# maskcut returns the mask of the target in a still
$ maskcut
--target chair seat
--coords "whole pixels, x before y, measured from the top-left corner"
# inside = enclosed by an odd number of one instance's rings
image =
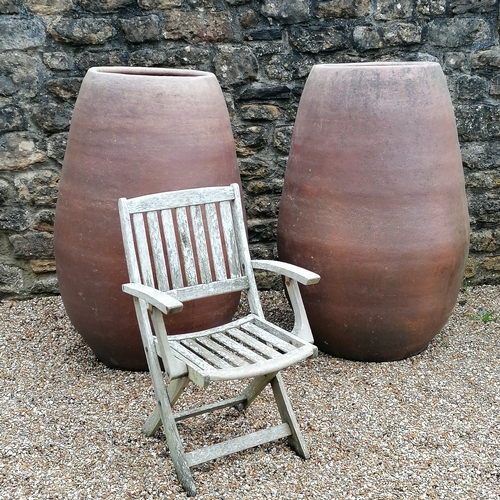
[[[279,371],[293,364],[313,356],[317,356],[317,349],[314,345],[299,338],[255,315],[251,314],[245,317],[222,326],[191,334],[176,335],[169,337],[171,347],[175,356],[185,362],[189,370],[190,377],[197,385],[204,386],[215,380],[234,380],[244,378],[249,378]]]

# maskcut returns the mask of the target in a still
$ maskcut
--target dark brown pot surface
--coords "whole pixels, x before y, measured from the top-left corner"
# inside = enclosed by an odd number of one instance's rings
[[[121,291],[121,287],[128,279],[117,208],[118,197],[132,197],[157,192],[240,182],[234,142],[225,102],[216,77],[212,73],[154,68],[91,68],[84,79],[73,114],[60,186],[55,221],[55,249],[57,273],[61,295],[69,317],[77,330],[87,342],[99,359],[109,366],[132,370],[147,369],[132,299]],[[187,303],[182,313],[166,318],[168,333],[180,333],[218,325],[230,320],[238,304],[239,294]]]
[[[445,78],[438,63],[373,63],[318,65],[313,67],[301,98],[293,134],[278,222],[278,251],[281,259],[308,268],[322,275],[320,284],[303,288],[304,301],[316,343],[323,352],[349,359],[368,361],[398,360],[419,353],[443,327],[452,311],[461,285],[468,249],[469,223],[463,173],[453,110]]]

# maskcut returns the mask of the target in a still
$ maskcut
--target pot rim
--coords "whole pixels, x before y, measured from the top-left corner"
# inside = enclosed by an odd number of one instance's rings
[[[430,61],[366,61],[368,62],[346,63],[323,63],[314,65],[313,67],[334,67],[338,68],[345,67],[354,67],[359,68],[366,67],[364,68],[373,67],[403,67],[407,66],[411,67],[426,66],[440,66],[438,62]]]
[[[159,76],[164,77],[172,77],[176,78],[183,77],[204,77],[213,76],[213,73],[203,71],[187,69],[168,68],[148,67],[140,67],[136,66],[132,67],[122,66],[101,66],[97,67],[93,67],[88,70],[88,73],[99,74],[124,76],[149,77],[155,77]]]

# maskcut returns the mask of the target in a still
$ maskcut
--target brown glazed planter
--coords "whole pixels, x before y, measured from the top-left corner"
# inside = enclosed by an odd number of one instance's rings
[[[128,281],[117,208],[118,197],[131,197],[162,191],[227,184],[240,181],[234,142],[225,101],[215,76],[208,72],[153,68],[114,68],[91,68],[84,78],[76,104],[71,124],[60,185],[55,220],[55,255],[60,292],[70,320],[100,360],[110,367],[135,370],[147,368],[132,300],[121,291],[121,285]],[[165,320],[169,333],[179,333],[219,325],[231,318],[237,306],[239,294],[187,303],[182,312]]]
[[[293,134],[278,222],[278,251],[281,259],[310,269],[322,275],[320,284],[303,289],[304,301],[316,343],[323,352],[349,359],[367,361],[399,360],[422,351],[445,324],[457,299],[468,251],[469,222],[460,153],[452,105],[443,73],[438,63],[417,62],[413,63],[370,63],[317,65],[312,69],[301,98]]]

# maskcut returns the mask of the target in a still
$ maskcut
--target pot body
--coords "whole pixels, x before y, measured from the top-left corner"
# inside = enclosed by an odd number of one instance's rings
[[[70,129],[57,202],[54,239],[57,275],[61,295],[70,320],[100,360],[111,367],[134,370],[147,369],[132,298],[122,292],[121,285],[128,280],[117,207],[118,197],[131,197],[163,191],[228,184],[240,181],[234,142],[225,101],[217,80],[212,73],[154,68],[92,68],[86,73],[75,107]],[[165,319],[168,333],[181,333],[218,325],[230,320],[238,304],[239,293],[187,303],[183,311]]]
[[[318,65],[313,67],[301,98],[293,134],[278,222],[278,251],[281,259],[310,269],[322,275],[320,284],[303,288],[304,301],[316,343],[322,351],[343,358],[366,361],[387,361],[400,359],[419,353],[444,326],[455,304],[461,284],[468,251],[469,222],[463,172],[453,110],[444,75],[438,63],[369,63]]]

